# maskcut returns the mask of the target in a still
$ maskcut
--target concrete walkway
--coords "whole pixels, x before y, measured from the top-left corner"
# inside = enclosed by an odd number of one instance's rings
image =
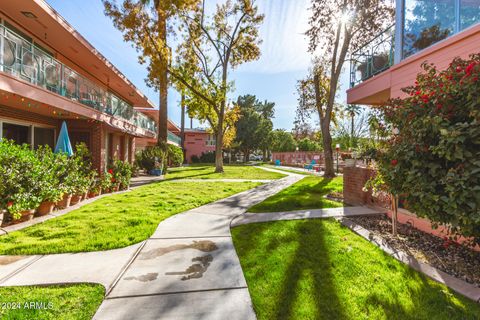
[[[106,297],[93,319],[216,319],[243,320],[256,318],[238,257],[234,248],[230,231],[231,222],[236,225],[263,221],[375,213],[370,210],[362,208],[343,208],[276,213],[254,214],[246,213],[247,209],[305,177],[305,176],[281,172],[289,175],[286,177],[215,202],[173,216],[160,223],[151,238],[138,244],[121,249],[98,252],[28,256],[0,256],[0,286],[9,286],[87,282],[103,284],[106,289]],[[262,169],[279,172],[269,168]]]

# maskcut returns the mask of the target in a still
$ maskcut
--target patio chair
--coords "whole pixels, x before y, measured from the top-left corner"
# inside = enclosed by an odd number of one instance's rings
[[[281,161],[277,159],[276,161],[275,159],[275,166],[280,166],[281,165]]]
[[[311,170],[313,170],[315,163],[316,165],[316,160],[312,160],[310,164],[306,164],[304,165],[304,169]]]

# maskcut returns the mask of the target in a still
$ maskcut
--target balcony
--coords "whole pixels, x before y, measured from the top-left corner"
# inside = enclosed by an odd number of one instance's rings
[[[350,69],[350,87],[352,88],[364,81],[386,70],[392,66],[394,62],[394,25],[392,25],[361,48],[351,54]]]
[[[167,137],[168,141],[169,141],[179,146],[181,145],[181,138],[178,136],[169,131],[167,133]]]
[[[155,122],[147,116],[136,110],[128,103],[105,88],[93,82],[57,60],[44,50],[13,30],[0,23],[0,71],[7,73],[57,94],[96,110],[123,120],[138,127],[149,131],[155,135],[157,131]]]

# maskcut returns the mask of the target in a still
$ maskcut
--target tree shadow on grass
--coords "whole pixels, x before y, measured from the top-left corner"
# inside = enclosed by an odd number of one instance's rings
[[[287,269],[280,294],[282,298],[282,302],[278,307],[276,314],[276,319],[299,319],[294,313],[295,304],[301,289],[300,284],[303,274],[308,274],[313,275],[313,284],[314,296],[308,297],[315,300],[315,308],[314,313],[307,316],[312,319],[332,319],[332,315],[335,315],[335,319],[346,319],[344,308],[337,294],[337,290],[332,269],[334,267],[331,262],[329,249],[324,237],[326,232],[320,221],[308,220],[302,220],[302,222],[295,227],[298,234],[298,245],[290,264]]]

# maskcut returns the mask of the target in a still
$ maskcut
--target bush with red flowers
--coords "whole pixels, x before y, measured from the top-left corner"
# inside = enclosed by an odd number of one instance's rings
[[[447,69],[440,71],[432,64],[423,64],[424,72],[418,75],[415,85],[404,89],[407,98],[391,100],[388,106],[379,107],[378,111],[384,122],[384,133],[391,137],[386,141],[377,160],[379,173],[389,192],[405,196],[408,208],[419,216],[426,217],[437,225],[444,224],[452,233],[476,238],[475,242],[480,243],[480,81],[480,54],[476,54],[465,60],[458,58],[453,61]]]

